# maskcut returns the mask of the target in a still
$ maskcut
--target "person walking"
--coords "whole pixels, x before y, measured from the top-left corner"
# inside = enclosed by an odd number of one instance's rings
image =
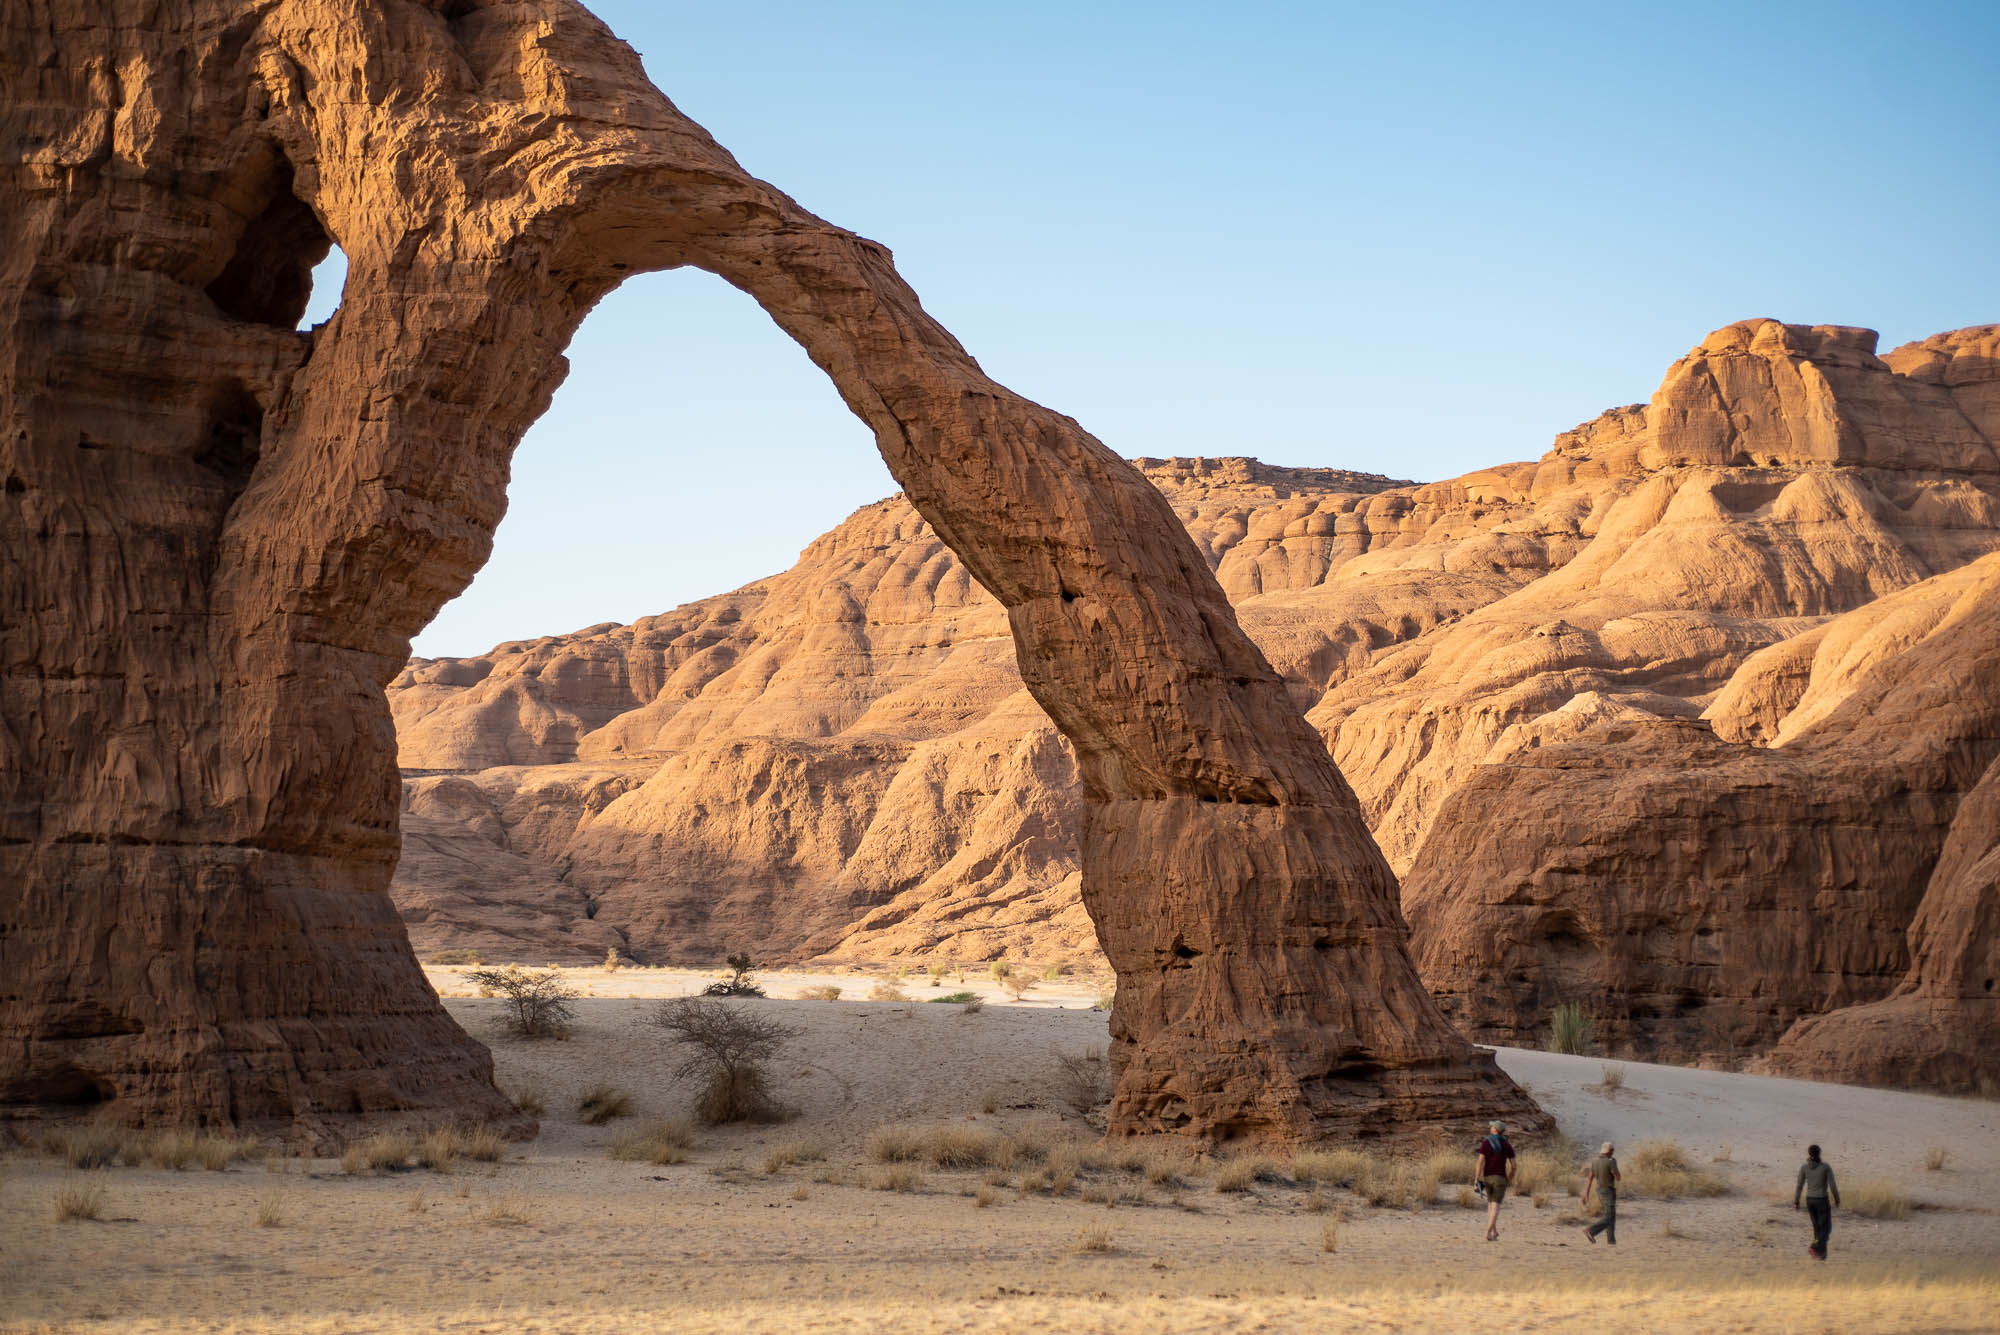
[[[1603,1143],[1599,1156],[1586,1167],[1583,1197],[1587,1205],[1594,1185],[1602,1208],[1600,1219],[1584,1229],[1587,1239],[1594,1244],[1600,1232],[1604,1234],[1608,1245],[1616,1245],[1615,1228],[1618,1186],[1620,1174],[1612,1142]]]
[[[1516,1156],[1515,1150],[1506,1139],[1504,1123],[1496,1120],[1489,1123],[1489,1134],[1480,1141],[1476,1154],[1474,1169],[1474,1186],[1484,1191],[1488,1204],[1487,1242],[1498,1240],[1497,1221],[1498,1213],[1507,1193]]]
[[[1814,1144],[1808,1146],[1806,1162],[1800,1168],[1795,1187],[1794,1210],[1798,1210],[1801,1194],[1813,1228],[1813,1240],[1807,1252],[1816,1260],[1826,1260],[1831,1229],[1832,1209],[1840,1204],[1840,1196],[1832,1169],[1821,1157],[1821,1146]]]

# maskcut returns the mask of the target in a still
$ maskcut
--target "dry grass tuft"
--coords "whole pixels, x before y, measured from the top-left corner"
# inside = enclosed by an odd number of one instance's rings
[[[771,1150],[763,1161],[763,1172],[768,1176],[798,1164],[823,1161],[827,1156],[827,1147],[825,1142],[816,1138],[799,1138],[786,1141]]]
[[[1331,1207],[1332,1199],[1321,1186],[1314,1185],[1305,1197],[1302,1203],[1306,1212],[1316,1214],[1323,1213]]]
[[[356,1176],[403,1168],[415,1151],[415,1146],[406,1134],[390,1133],[375,1136],[346,1148],[341,1159],[342,1172]]]
[[[101,1219],[106,1205],[106,1194],[102,1185],[77,1181],[66,1178],[58,1187],[52,1201],[55,1218],[60,1222]]]
[[[1688,1240],[1689,1235],[1677,1229],[1672,1219],[1668,1218],[1664,1220],[1658,1232],[1660,1237],[1670,1239]]]
[[[538,1087],[529,1086],[507,1095],[517,1110],[533,1117],[540,1118],[546,1112],[544,1095]]]
[[[195,1138],[191,1133],[170,1131],[155,1134],[143,1141],[140,1153],[148,1166],[175,1171],[185,1170],[195,1159]]]
[[[1068,1250],[1073,1255],[1099,1254],[1108,1253],[1114,1250],[1111,1234],[1106,1228],[1085,1228],[1079,1230],[1072,1238]]]
[[[1471,1187],[1459,1187],[1455,1197],[1456,1204],[1460,1207],[1466,1209],[1478,1209],[1483,1203]],[[1546,1192],[1536,1197],[1537,1209],[1546,1199]]]
[[[483,1126],[461,1133],[459,1137],[460,1152],[464,1157],[477,1162],[497,1162],[505,1155],[506,1143],[498,1132]]]
[[[1338,1251],[1339,1231],[1339,1223],[1335,1220],[1327,1220],[1322,1225],[1320,1243],[1322,1253],[1334,1253]]]
[[[408,1213],[422,1215],[430,1209],[430,1202],[425,1191],[420,1186],[412,1195],[407,1206]]]
[[[1842,1194],[1842,1205],[1848,1211],[1871,1218],[1899,1220],[1908,1218],[1914,1207],[1913,1199],[1891,1180],[1878,1177],[1863,1180]]]
[[[844,990],[838,985],[821,985],[801,989],[796,995],[798,1000],[819,1001],[839,1001]]]
[[[801,1201],[809,1199],[811,1195],[810,1187],[803,1182],[796,1185],[790,1195],[792,1200]]]
[[[255,1215],[256,1226],[264,1228],[275,1228],[284,1226],[287,1221],[288,1194],[281,1189],[273,1189],[263,1194],[259,1199]]]
[[[233,1163],[258,1157],[262,1151],[258,1142],[251,1138],[210,1133],[202,1135],[194,1143],[194,1154],[206,1171],[225,1172]]]
[[[924,1185],[925,1177],[922,1171],[913,1164],[895,1164],[879,1170],[869,1177],[865,1183],[870,1189],[905,1194],[917,1191]]]
[[[1356,1188],[1379,1170],[1383,1161],[1359,1150],[1342,1149],[1330,1151],[1307,1151],[1294,1157],[1290,1172],[1292,1179],[1338,1188]]]
[[[657,1165],[684,1163],[697,1143],[693,1124],[686,1119],[668,1119],[645,1123],[615,1140],[608,1150],[608,1157],[614,1160],[649,1163]]]
[[[486,1223],[496,1226],[529,1226],[535,1223],[535,1219],[527,1204],[518,1197],[504,1196],[495,1200],[483,1218]]]
[[[448,1172],[463,1150],[458,1131],[448,1127],[438,1127],[427,1132],[417,1144],[413,1157],[418,1167],[439,1173]]]
[[[1731,1162],[1733,1155],[1733,1146],[1729,1144],[1723,1144],[1712,1157],[1712,1162],[1719,1163],[1726,1163]]]
[[[577,1110],[579,1121],[591,1125],[603,1125],[615,1119],[631,1115],[632,1099],[628,1093],[608,1084],[598,1084],[585,1093],[578,1101]]]
[[[1630,1166],[1624,1170],[1624,1189],[1632,1194],[1666,1200],[1688,1197],[1711,1197],[1727,1194],[1729,1185],[1719,1176],[1696,1169],[1689,1164],[1686,1154],[1676,1142],[1665,1140],[1641,1142],[1634,1150]]]
[[[891,982],[878,981],[871,988],[868,999],[875,1002],[907,1002],[912,999],[901,987]]]
[[[46,1152],[65,1161],[70,1168],[87,1170],[113,1166],[122,1158],[129,1163],[139,1162],[143,1156],[143,1143],[128,1130],[110,1126],[79,1126],[54,1129],[44,1134],[41,1143]]]
[[[977,1208],[989,1208],[998,1202],[1000,1198],[999,1193],[993,1186],[983,1184],[975,1190],[973,1197],[974,1203]]]
[[[974,996],[962,1003],[961,1008],[961,1014],[968,1016],[977,1014],[983,1011],[985,1004],[984,998]]]
[[[1602,1067],[1600,1085],[1606,1092],[1615,1092],[1623,1087],[1625,1079],[1625,1071],[1623,1067],[1607,1064]]]
[[[1947,1165],[1951,1152],[1947,1146],[1935,1144],[1927,1147],[1924,1153],[1924,1168],[1928,1171],[1942,1171]]]

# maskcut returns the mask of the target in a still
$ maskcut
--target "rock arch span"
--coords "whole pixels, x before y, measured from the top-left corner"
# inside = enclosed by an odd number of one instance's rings
[[[513,448],[563,375],[562,347],[594,302],[630,272],[689,265],[711,270],[753,297],[830,376],[919,510],[1008,608],[1024,678],[1076,748],[1086,789],[1085,898],[1118,976],[1113,1130],[1289,1140],[1486,1116],[1540,1117],[1523,1094],[1447,1026],[1415,978],[1390,876],[1345,785],[1157,492],[1079,426],[994,384],[900,281],[884,248],[824,222],[752,176],[648,83],[635,55],[571,0],[175,0],[140,19],[103,21],[83,0],[22,0],[2,19],[6,89],[0,469],[0,682],[6,705],[0,820],[0,1101],[109,1100],[126,1120],[291,1122],[306,1132],[353,1114],[400,1110],[507,1118],[485,1050],[453,1025],[426,988],[384,891],[399,848],[393,736],[382,693],[417,631],[486,559]],[[340,309],[324,327],[296,333],[312,267],[336,237],[350,264]]]

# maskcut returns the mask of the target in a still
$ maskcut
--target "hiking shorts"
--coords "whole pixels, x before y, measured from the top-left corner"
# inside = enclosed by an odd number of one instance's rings
[[[1509,1185],[1509,1178],[1498,1176],[1483,1177],[1482,1182],[1486,1190],[1487,1198],[1490,1203],[1497,1204],[1503,1202],[1507,1193]]]

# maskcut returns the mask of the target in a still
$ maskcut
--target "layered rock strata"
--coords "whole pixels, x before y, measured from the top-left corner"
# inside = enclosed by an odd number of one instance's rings
[[[1082,792],[1081,893],[1121,982],[1113,1017],[1113,1130],[1289,1140],[1504,1114],[1539,1120],[1527,1097],[1447,1025],[1414,975],[1391,877],[1344,782],[1157,490],[1076,424],[997,386],[919,305],[880,246],[826,224],[753,177],[646,82],[636,56],[577,4],[282,0],[256,9],[198,0],[159,12],[85,16],[60,0],[29,0],[1,28],[10,107],[5,209],[7,341],[4,641],[10,746],[0,839],[0,1100],[100,1099],[122,1118],[315,1121],[384,1107],[507,1116],[479,1047],[453,1028],[424,987],[385,894],[398,840],[394,745],[383,695],[418,630],[486,557],[513,448],[562,375],[561,347],[593,303],[630,272],[695,264],[745,290],[828,372],[922,517],[1004,607],[1024,684],[1072,745]],[[295,334],[311,268],[333,241],[350,265],[340,310],[324,328]]]

